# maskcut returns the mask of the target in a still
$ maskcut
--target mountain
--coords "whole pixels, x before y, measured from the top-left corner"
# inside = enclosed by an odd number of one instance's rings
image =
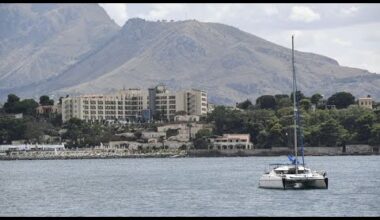
[[[103,9],[98,4],[0,4],[0,89],[5,90],[23,87],[60,74],[72,65],[83,59],[93,50],[108,41],[111,37],[117,33],[120,27],[111,20]]]
[[[123,88],[129,88],[134,87],[147,88],[163,82],[172,90],[195,88],[203,89],[207,91],[211,102],[222,104],[231,104],[248,98],[254,101],[259,95],[290,93],[292,86],[291,57],[291,49],[280,46],[233,27],[221,24],[201,22],[193,20],[170,22],[159,21],[155,22],[134,18],[128,20],[119,31],[106,41],[57,74],[53,74],[41,80],[6,90],[0,86],[1,93],[7,94],[11,92],[22,95],[37,95],[46,94],[59,96],[89,93],[105,93]],[[340,66],[337,61],[327,57],[311,53],[296,51],[295,58],[299,89],[308,96],[318,92],[327,97],[338,91],[348,91],[357,96],[365,96],[370,93],[375,99],[380,100],[380,75],[360,69]]]

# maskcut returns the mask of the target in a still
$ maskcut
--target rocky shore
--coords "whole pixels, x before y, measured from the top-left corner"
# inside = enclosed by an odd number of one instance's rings
[[[279,156],[293,154],[293,149],[289,148],[285,148],[277,147],[279,148],[263,149],[241,150],[185,150],[171,149],[152,151],[139,151],[124,149],[91,149],[69,150],[68,149],[59,151],[20,151],[4,152],[0,154],[0,160],[51,160],[74,159],[85,159],[130,158],[161,158],[192,157],[236,157],[259,156]],[[305,148],[305,156],[336,156],[359,155],[380,155],[379,151],[379,147],[374,147],[367,145],[348,145],[344,150],[340,147],[313,147]]]
[[[64,150],[62,151],[20,151],[8,152],[0,155],[0,160],[51,160],[74,159],[93,159],[132,158],[154,158],[177,157],[182,157],[186,156],[186,151],[168,151],[146,152],[134,152],[123,150]]]

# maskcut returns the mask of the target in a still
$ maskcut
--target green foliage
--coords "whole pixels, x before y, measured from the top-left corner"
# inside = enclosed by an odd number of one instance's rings
[[[380,146],[380,123],[376,123],[378,124],[374,124],[371,130],[371,139],[370,137],[369,142],[371,145],[375,145]]]
[[[256,100],[256,105],[257,105],[262,109],[273,109],[273,111],[276,107],[276,100],[274,96],[270,95],[265,95],[258,97]]]
[[[0,118],[0,144],[10,144],[12,140],[24,139],[24,135],[26,128],[25,122],[26,121],[22,120],[7,118]]]
[[[209,144],[207,140],[203,138],[199,138],[201,139],[197,139],[193,140],[194,148],[197,149],[208,149],[208,146]]]
[[[54,105],[54,100],[52,100],[48,97],[50,96],[45,95],[41,95],[39,101],[40,99],[39,104],[41,105],[45,105],[43,106],[50,105]]]
[[[303,99],[306,98],[302,92],[300,91],[296,91],[296,102],[298,102]],[[290,96],[291,101],[293,102],[293,91]]]
[[[329,119],[329,120],[325,122],[320,125],[320,136],[319,134],[320,143],[325,146],[335,146],[341,143],[338,142],[341,141],[343,136],[346,131],[345,130],[337,121],[333,119]]]
[[[18,113],[22,113],[26,115],[34,115],[36,107],[38,107],[38,103],[35,100],[31,99],[25,99],[21,101],[19,101],[20,99],[16,96],[12,94],[11,94],[9,95],[8,96],[8,100],[4,105],[4,111],[7,113],[14,113],[14,114]]]
[[[8,96],[7,103],[11,103],[10,104],[19,102],[20,100],[20,98],[14,94],[9,94]]]
[[[372,127],[375,122],[376,117],[375,116],[372,112],[366,112],[358,118],[355,122],[356,124],[356,132],[357,136],[356,138],[359,142],[364,143],[368,143],[368,141],[371,137],[371,135]]]
[[[286,97],[282,98],[276,99],[276,105],[278,109],[284,108],[286,107],[290,107],[294,104],[293,103],[290,99],[289,97]]]
[[[338,109],[346,108],[350,105],[355,103],[355,98],[351,93],[345,92],[339,92],[332,95],[332,96],[327,99],[327,105],[336,105],[334,106]]]
[[[208,129],[201,129],[196,133],[195,138],[196,139],[198,139],[210,137],[212,134],[210,130]]]
[[[248,99],[240,103],[237,103],[236,107],[242,109],[246,110],[251,107],[253,106],[251,101]]]
[[[166,137],[169,138],[169,137],[178,135],[179,133],[178,129],[168,129],[166,132]]]
[[[318,105],[316,104],[318,104],[321,99],[322,101],[323,96],[321,94],[317,93],[312,95],[310,100],[312,104]]]
[[[62,136],[63,139],[67,140],[68,144],[68,147],[83,147],[98,146],[102,143],[106,143],[109,142],[115,133],[115,128],[106,126],[100,123],[92,123],[86,122],[76,118],[71,118],[70,120],[63,124],[63,128],[68,129]]]
[[[142,135],[142,132],[140,131],[136,131],[135,130],[134,135],[136,138],[137,139],[141,139]]]
[[[308,99],[304,99],[300,100],[300,107],[307,111],[310,110],[311,106],[311,101]]]

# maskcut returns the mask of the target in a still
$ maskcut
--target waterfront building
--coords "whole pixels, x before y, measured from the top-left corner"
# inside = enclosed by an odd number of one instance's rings
[[[59,103],[58,105],[39,105],[36,109],[36,113],[39,114],[60,114],[62,109],[62,107]]]
[[[214,138],[209,138],[211,144],[213,149],[221,150],[230,149],[253,149],[253,145],[250,141],[250,134],[223,134],[223,136],[221,136]]]
[[[62,117],[63,123],[73,117],[88,121],[103,121],[112,120],[132,122],[143,122],[155,120],[168,121],[173,121],[177,112],[183,111],[188,115],[203,115],[207,114],[207,94],[205,91],[193,89],[184,91],[170,92],[162,84],[153,88],[146,90],[132,88],[127,90],[124,89],[112,94],[106,95],[84,95],[73,97],[67,97],[62,99]]]
[[[367,97],[363,98],[358,98],[358,105],[362,107],[372,109],[373,107],[373,99],[368,95]]]

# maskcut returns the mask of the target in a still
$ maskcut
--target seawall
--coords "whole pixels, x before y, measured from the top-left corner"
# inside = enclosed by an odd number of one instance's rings
[[[95,149],[63,150],[55,152],[56,151],[18,151],[4,152],[0,154],[0,160],[41,160],[84,159],[131,158],[154,158],[177,157],[234,157],[241,156],[239,157],[256,156],[279,156],[291,154],[294,154],[293,149],[285,147],[275,147],[277,148],[265,149],[259,149],[239,150],[235,149],[221,150],[182,150],[174,149],[154,151],[139,151],[123,149]],[[342,147],[308,147],[304,149],[304,156],[336,156],[359,155],[380,155],[379,150],[380,146],[358,145],[347,145],[344,153]]]

